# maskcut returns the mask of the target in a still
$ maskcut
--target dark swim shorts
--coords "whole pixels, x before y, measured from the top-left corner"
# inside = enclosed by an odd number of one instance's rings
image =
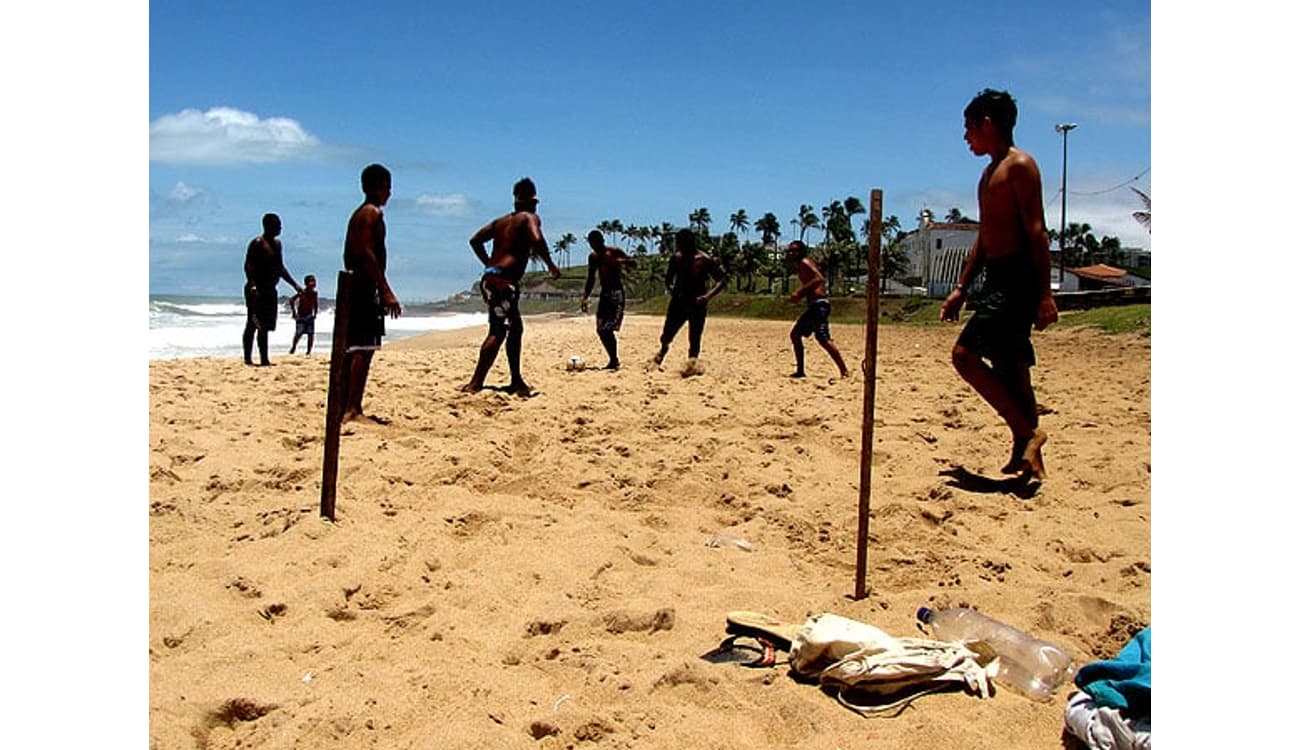
[[[295,335],[310,334],[314,335],[314,329],[315,315],[297,318],[296,321]]]
[[[1030,339],[1033,322],[1033,313],[1023,304],[1013,304],[1010,296],[999,290],[990,290],[979,303],[957,340],[959,345],[996,364],[1010,364],[1032,366],[1036,364],[1035,354]]]
[[[360,274],[354,274],[348,318],[347,343],[347,350],[374,350],[380,348],[385,329],[384,312],[378,289]]]
[[[817,341],[825,342],[830,340],[829,321],[831,310],[829,299],[821,298],[809,302],[806,309],[796,323],[796,329],[802,337],[814,336]]]
[[[623,289],[612,289],[607,291],[602,289],[596,311],[597,331],[616,331],[620,330],[625,310],[625,297]]]
[[[522,327],[518,304],[520,294],[518,285],[500,275],[488,272],[483,275],[480,284],[481,294],[488,307],[489,325],[489,335],[500,337],[505,335],[513,328]]]
[[[278,298],[272,286],[270,293],[263,293],[260,289],[256,292],[252,290],[251,286],[246,284],[244,293],[248,316],[259,330],[270,332],[276,329],[278,306]]]

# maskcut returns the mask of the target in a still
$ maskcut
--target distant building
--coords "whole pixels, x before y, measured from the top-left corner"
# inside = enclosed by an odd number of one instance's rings
[[[930,296],[946,296],[956,284],[963,264],[978,235],[979,222],[968,219],[957,222],[934,222],[932,213],[926,208],[918,218],[918,228],[906,234],[901,240],[909,267],[903,275],[925,289]]]
[[[1064,276],[1059,289],[1055,290],[1060,292],[1093,291],[1116,288],[1150,286],[1150,281],[1130,273],[1124,269],[1101,264],[1096,264],[1091,266],[1064,269]]]

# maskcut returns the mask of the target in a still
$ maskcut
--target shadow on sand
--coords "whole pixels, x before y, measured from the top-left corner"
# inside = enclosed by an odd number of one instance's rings
[[[939,475],[949,477],[948,486],[972,492],[983,493],[1013,494],[1019,498],[1027,500],[1033,498],[1041,486],[1041,481],[1033,480],[1028,473],[1006,478],[990,478],[970,471],[960,466],[956,466],[939,472]]]

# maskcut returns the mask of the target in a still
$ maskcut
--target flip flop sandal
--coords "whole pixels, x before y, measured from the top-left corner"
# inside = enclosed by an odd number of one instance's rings
[[[726,617],[726,630],[727,634],[748,636],[768,643],[778,650],[789,651],[795,636],[801,628],[801,624],[784,623],[771,616],[751,611],[730,611]]]

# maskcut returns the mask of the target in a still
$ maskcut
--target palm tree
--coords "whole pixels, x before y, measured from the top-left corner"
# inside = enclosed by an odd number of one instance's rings
[[[767,212],[754,224],[754,228],[761,232],[762,236],[762,243],[765,245],[772,245],[780,235],[780,223],[776,216],[771,212]]]
[[[950,210],[945,217],[945,222],[950,223],[960,223],[968,220],[958,208],[955,207],[950,209]]]
[[[1137,189],[1130,186],[1130,189],[1138,195],[1144,206],[1144,210],[1132,212],[1132,217],[1150,233],[1151,229],[1151,198],[1145,193]]]
[[[816,213],[814,213],[812,206],[807,204],[802,204],[798,210],[798,219],[799,237],[800,241],[804,241],[807,230],[821,227],[821,223]]]
[[[708,228],[712,221],[709,210],[705,207],[701,207],[689,214],[688,219],[692,228],[700,232],[704,237],[708,238]]]
[[[750,224],[746,211],[742,208],[732,214],[729,218],[731,231],[735,233],[743,233],[747,235]]]
[[[562,256],[564,260],[564,268],[570,268],[570,249],[577,241],[576,235],[570,233],[566,233],[554,244],[554,248],[558,256]]]

